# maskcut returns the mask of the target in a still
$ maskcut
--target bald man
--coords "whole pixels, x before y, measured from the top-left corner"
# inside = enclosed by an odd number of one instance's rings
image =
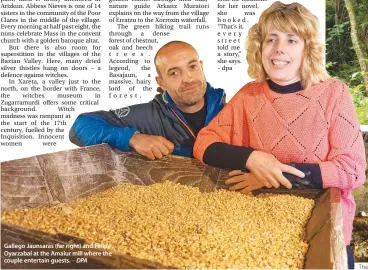
[[[149,103],[139,104],[115,110],[86,113],[79,115],[71,129],[69,135],[71,142],[79,146],[86,146],[104,143],[108,143],[111,147],[126,151],[134,150],[151,160],[158,159],[171,153],[183,156],[192,157],[193,147],[198,132],[212,120],[224,106],[225,98],[224,90],[213,88],[206,80],[203,71],[203,63],[199,59],[197,51],[190,44],[180,41],[173,41],[164,45],[158,50],[154,59],[157,73],[156,81],[159,86],[159,94]]]

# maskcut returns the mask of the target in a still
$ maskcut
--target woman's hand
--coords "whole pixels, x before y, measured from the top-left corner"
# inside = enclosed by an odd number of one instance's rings
[[[281,184],[290,189],[292,186],[290,182],[283,176],[283,172],[292,174],[301,178],[304,178],[304,173],[291,166],[282,163],[276,159],[273,155],[260,151],[253,151],[250,155],[246,163],[246,168],[260,181],[267,187],[269,188],[273,187],[278,188]]]
[[[252,173],[245,173],[239,170],[235,170],[228,173],[231,178],[225,181],[225,184],[229,185],[231,184],[235,184],[231,186],[230,185],[229,190],[232,191],[240,190],[241,193],[247,194],[254,190],[264,187],[264,184],[257,179]]]

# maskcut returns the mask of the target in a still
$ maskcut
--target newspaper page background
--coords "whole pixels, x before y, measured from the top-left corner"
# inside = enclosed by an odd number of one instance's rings
[[[131,0],[111,1],[87,0],[83,1],[51,0],[13,1],[1,0],[1,71],[0,75],[1,97],[1,154],[0,161],[10,160],[75,148],[69,141],[68,136],[69,130],[75,119],[80,113],[101,110],[116,109],[131,105],[150,101],[156,93],[155,70],[153,59],[157,49],[169,41],[176,40],[186,41],[196,48],[204,65],[204,71],[207,79],[214,87],[226,89],[227,101],[245,84],[251,80],[247,74],[247,65],[245,57],[245,41],[249,27],[256,23],[262,11],[271,5],[274,1],[268,0],[233,0],[229,1],[189,0]],[[324,41],[325,25],[325,1],[314,1],[300,0],[299,2],[309,9],[319,18],[321,37]],[[289,4],[295,1],[282,1]]]

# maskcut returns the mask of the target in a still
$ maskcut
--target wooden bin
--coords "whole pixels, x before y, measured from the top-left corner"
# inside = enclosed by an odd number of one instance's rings
[[[205,166],[195,159],[173,156],[169,156],[157,161],[150,161],[134,153],[126,153],[113,150],[106,144],[81,148],[16,160],[1,163],[1,190],[2,210],[39,207],[72,201],[82,197],[88,196],[122,183],[130,183],[140,185],[148,185],[166,180],[197,187],[203,192],[209,192],[219,188],[225,188],[224,182],[228,177],[228,172],[211,166]],[[342,216],[339,191],[335,189],[328,189],[323,192],[309,189],[297,190],[274,189],[278,193],[289,193],[314,199],[316,203],[306,229],[306,240],[310,246],[306,255],[304,268],[347,268],[347,259],[342,227]],[[72,261],[66,264],[60,263],[53,265],[21,262],[13,263],[5,263],[4,251],[15,251],[15,249],[4,248],[5,244],[32,244],[83,243],[83,239],[78,239],[65,235],[53,235],[8,224],[2,223],[1,233],[2,251],[2,268],[170,268],[161,264],[139,259],[120,253],[113,253],[114,256],[88,257],[88,261],[83,263]]]

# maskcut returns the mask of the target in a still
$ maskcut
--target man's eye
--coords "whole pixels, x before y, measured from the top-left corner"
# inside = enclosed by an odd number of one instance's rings
[[[193,70],[195,70],[198,66],[194,64],[189,67]]]
[[[178,75],[178,72],[176,71],[174,71],[170,73],[170,77],[174,77]]]

